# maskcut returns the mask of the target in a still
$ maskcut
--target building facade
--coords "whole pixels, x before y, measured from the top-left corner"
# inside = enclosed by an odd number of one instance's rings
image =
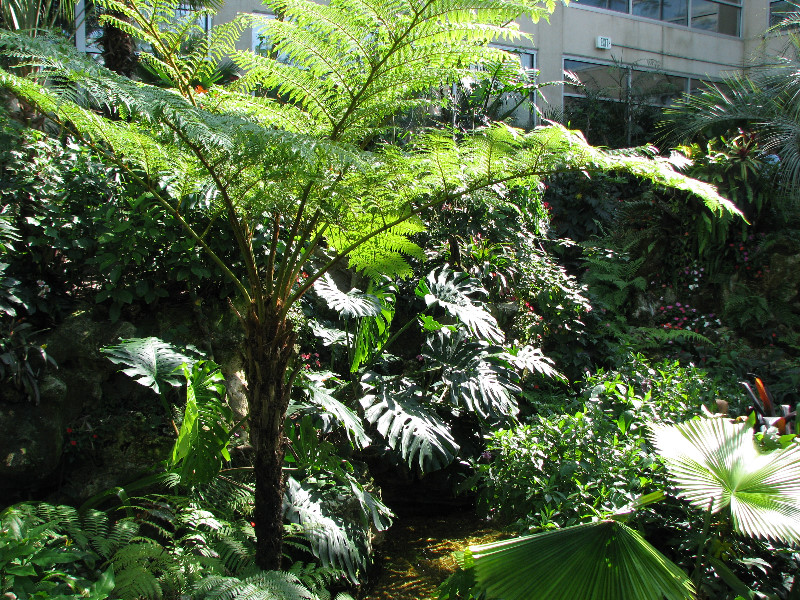
[[[751,68],[786,52],[785,39],[777,33],[768,33],[768,28],[785,14],[797,10],[788,0],[573,0],[567,5],[559,4],[548,22],[533,23],[530,19],[522,19],[519,28],[529,36],[519,41],[517,47],[502,46],[519,54],[521,63],[526,69],[538,69],[538,82],[563,81],[565,71],[574,73],[583,85],[550,86],[543,89],[544,102],[539,101],[541,109],[558,111],[592,95],[611,101],[621,101],[634,96],[653,106],[664,106],[679,94],[695,90],[705,81],[718,81],[727,74]],[[257,0],[227,0],[214,18],[215,22],[228,22],[238,13],[269,13]],[[258,31],[247,30],[239,41],[238,48],[257,50],[261,41]],[[87,46],[79,33],[77,44],[91,51],[91,43]],[[85,0],[78,0],[79,10]]]

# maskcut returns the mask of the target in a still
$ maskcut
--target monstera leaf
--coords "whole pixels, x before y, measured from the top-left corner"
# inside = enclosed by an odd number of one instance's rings
[[[122,371],[140,384],[150,388],[160,394],[164,385],[177,386],[181,385],[184,381],[183,373],[180,369],[181,365],[191,365],[198,360],[181,353],[173,346],[155,337],[123,339],[118,345],[106,347],[100,350],[114,363],[127,366]]]
[[[347,431],[348,438],[361,448],[366,447],[371,441],[364,429],[361,419],[356,413],[334,397],[324,384],[324,378],[327,373],[313,373],[300,378],[297,384],[306,391],[309,401],[336,419]]]
[[[346,293],[341,291],[327,272],[326,274],[315,283],[314,288],[317,294],[324,299],[330,308],[338,313],[344,319],[367,317],[374,317],[380,315],[382,310],[381,301],[374,295],[364,293],[357,289],[353,289]]]
[[[416,462],[422,472],[428,472],[442,468],[451,463],[459,449],[447,425],[432,411],[423,406],[419,401],[421,390],[414,384],[406,380],[395,380],[385,381],[373,373],[367,373],[362,379],[362,383],[369,393],[360,400],[367,421],[375,426],[391,448],[398,451],[412,468]]]
[[[425,279],[420,281],[416,289],[416,296],[423,298],[428,308],[437,306],[441,307],[451,316],[457,319],[476,337],[494,343],[502,343],[505,337],[496,320],[487,309],[485,303],[479,299],[486,295],[486,291],[477,280],[470,277],[467,273],[452,271],[445,267],[430,272]]]
[[[794,443],[785,448],[768,452],[761,451],[755,439],[752,427],[748,422],[736,423],[720,416],[689,421],[678,425],[652,425],[652,441],[662,457],[682,496],[699,509],[718,512],[728,508],[735,528],[746,535],[788,542],[800,542],[800,444]]]
[[[692,583],[683,571],[659,552],[635,531],[623,524],[611,519],[469,548],[467,559],[474,569],[477,590],[486,592],[488,598],[515,600],[545,599],[550,600],[665,600],[690,600],[694,598]]]
[[[515,414],[518,410],[517,404],[512,394],[518,392],[519,388],[515,383],[519,377],[504,358],[501,349],[473,340],[462,330],[454,332],[443,329],[428,338],[423,349],[423,356],[428,367],[441,367],[441,376],[436,385],[438,395],[455,407],[465,406],[469,410],[484,419],[490,418],[495,419]]]
[[[552,379],[557,379],[567,384],[567,378],[554,367],[554,361],[543,354],[542,350],[529,345],[511,349],[505,356],[510,363],[521,370],[526,370],[533,373],[538,373]]]
[[[225,393],[224,379],[217,365],[209,361],[198,361],[191,368],[184,366],[183,370],[187,383],[187,401],[182,424],[170,460],[170,466],[177,468],[180,473],[182,483],[187,485],[208,483],[219,473],[224,461],[231,461],[227,448],[232,433],[233,412],[223,401]]]
[[[285,517],[288,521],[302,526],[304,537],[310,542],[312,553],[326,566],[332,566],[347,572],[352,582],[358,582],[360,571],[365,567],[365,557],[354,540],[350,537],[343,521],[333,516],[333,511],[324,507],[324,500],[318,491],[299,482],[290,476],[286,480],[284,504]]]

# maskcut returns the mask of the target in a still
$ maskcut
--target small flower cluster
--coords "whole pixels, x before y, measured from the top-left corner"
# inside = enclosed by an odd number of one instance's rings
[[[83,447],[88,439],[89,445],[93,445],[94,441],[98,439],[98,434],[93,432],[91,428],[87,425],[86,427],[79,430],[77,430],[71,427],[67,427],[65,431],[67,435],[65,442],[69,446],[74,448]]]
[[[686,303],[675,302],[672,304],[662,304],[657,309],[656,316],[656,320],[662,328],[676,330],[686,330],[701,333],[712,327],[720,326],[721,322],[714,313],[703,314]]]
[[[306,363],[302,366],[306,370],[310,370],[312,367],[312,365],[318,368],[322,366],[319,357],[320,357],[319,353],[305,353],[299,355],[300,359]]]

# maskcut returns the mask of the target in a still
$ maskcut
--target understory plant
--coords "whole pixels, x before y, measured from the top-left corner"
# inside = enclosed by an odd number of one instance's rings
[[[624,523],[636,510],[662,500],[664,492],[656,492],[637,498],[623,510],[601,514],[595,522],[470,548],[462,558],[462,564],[474,578],[476,593],[483,592],[490,598],[518,599],[543,596],[550,598],[689,599],[700,597],[720,597],[718,591],[706,596],[705,578],[712,574],[720,579],[740,598],[777,597],[759,595],[734,574],[723,557],[709,549],[712,527],[724,531],[728,523],[735,534],[767,540],[779,546],[796,543],[800,535],[800,446],[791,440],[785,448],[764,452],[755,439],[751,421],[735,423],[722,416],[704,417],[679,424],[652,424],[649,435],[669,474],[669,482],[694,509],[692,527],[698,529],[697,544],[691,551],[696,555],[690,578],[676,565],[652,546],[633,528]],[[786,581],[785,593],[796,593],[798,582]]]

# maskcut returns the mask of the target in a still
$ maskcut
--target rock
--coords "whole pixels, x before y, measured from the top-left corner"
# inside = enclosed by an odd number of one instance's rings
[[[0,496],[6,497],[24,490],[32,489],[53,481],[55,471],[61,459],[65,427],[57,402],[43,401],[38,406],[26,401],[13,404],[0,404],[0,427],[7,434],[0,437]],[[47,397],[55,398],[59,390],[63,392],[65,388],[63,382],[58,383],[54,380],[47,384]]]

